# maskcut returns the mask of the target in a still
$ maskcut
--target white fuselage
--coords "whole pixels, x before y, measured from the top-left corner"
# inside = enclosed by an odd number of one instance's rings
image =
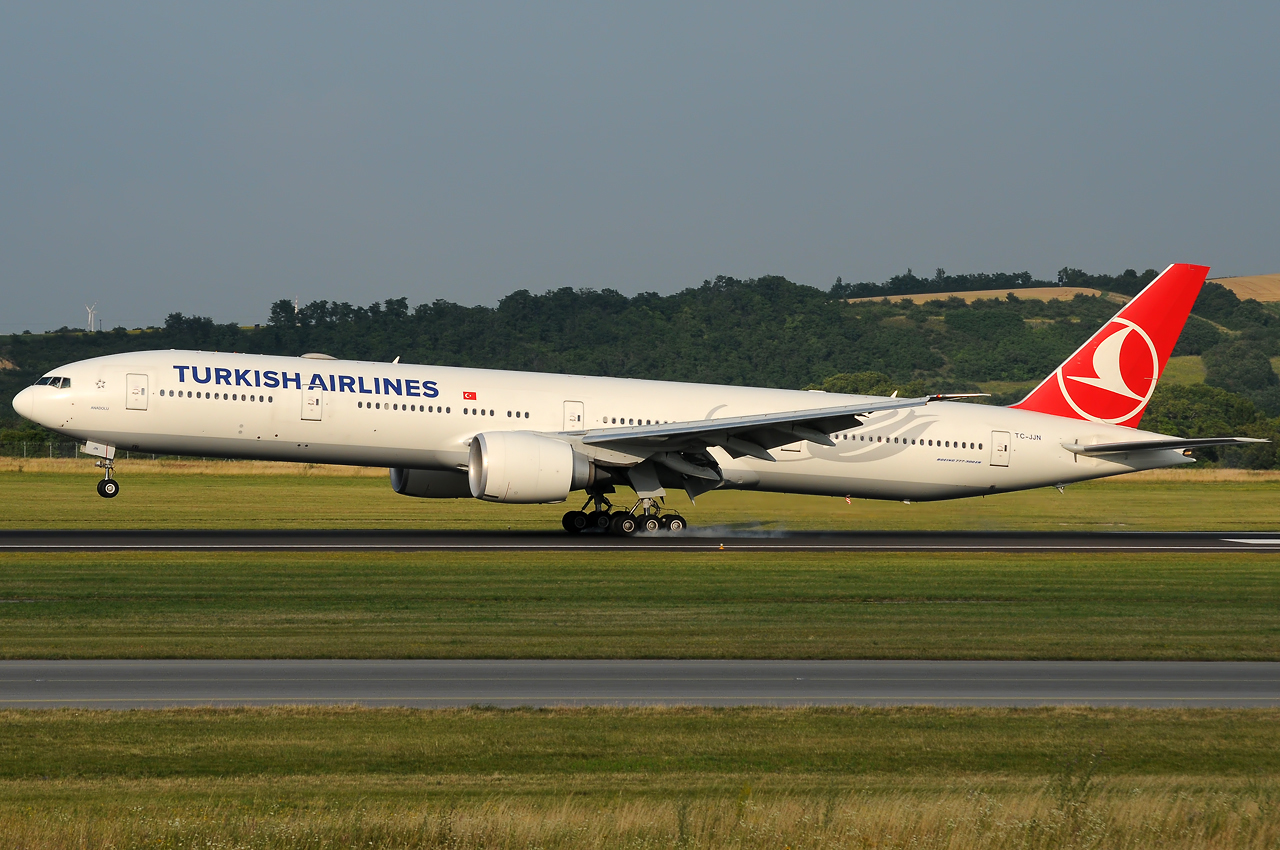
[[[70,437],[141,452],[457,471],[467,467],[469,444],[478,432],[518,431],[563,435],[646,423],[681,422],[824,407],[860,398],[785,390],[431,366],[192,351],[153,351],[100,357],[73,363],[48,373],[68,379],[68,387],[35,386],[23,391],[14,404],[24,416]],[[1069,452],[1063,444],[1087,445],[1142,438],[1133,429],[981,404],[936,402],[924,406],[870,414],[861,427],[834,434],[834,448],[804,441],[772,450],[776,463],[710,449],[724,473],[726,487],[796,493],[911,500],[945,499],[1040,487],[1190,462],[1176,449],[1092,458]]]

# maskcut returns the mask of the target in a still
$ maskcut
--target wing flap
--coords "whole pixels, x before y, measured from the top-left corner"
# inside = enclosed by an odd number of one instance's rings
[[[860,417],[882,411],[924,406],[933,401],[974,397],[982,394],[941,394],[914,398],[887,398],[833,407],[620,428],[593,429],[581,434],[581,443],[603,447],[622,446],[660,451],[671,451],[718,446],[737,456],[749,455],[764,460],[773,460],[767,450],[802,440],[824,445],[834,445],[828,434],[860,425]]]

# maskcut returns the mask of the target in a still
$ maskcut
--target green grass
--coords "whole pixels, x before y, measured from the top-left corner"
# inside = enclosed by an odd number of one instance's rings
[[[1266,554],[960,554],[709,552],[337,553],[98,553],[5,555],[0,584],[0,656],[8,658],[176,657],[905,658],[1280,659],[1280,557]]]
[[[1207,373],[1201,356],[1177,356],[1169,359],[1161,376],[1161,380],[1167,383],[1181,385],[1203,383]]]
[[[1059,709],[593,709],[436,711],[278,708],[131,712],[0,712],[0,830],[9,846],[313,847],[906,847],[1271,847],[1280,837],[1280,711]]]
[[[384,477],[288,474],[183,474],[176,472],[133,472],[120,464],[121,495],[111,500],[100,499],[94,491],[97,476],[87,461],[76,472],[0,471],[0,528],[299,528],[558,529],[561,514],[580,505],[498,505],[471,500],[426,500],[398,496]],[[908,505],[892,502],[740,492],[707,493],[692,506],[682,492],[669,494],[668,505],[682,512],[694,526],[734,529],[1024,529],[1137,530],[1218,529],[1280,530],[1280,475],[1239,473],[1228,469],[1149,474],[1071,485],[1063,495],[1052,488],[954,501]],[[631,506],[622,493],[615,501]],[[65,468],[75,462],[52,462]]]
[[[474,709],[440,710],[331,708],[203,709],[148,711],[0,711],[0,779],[52,779],[431,775],[527,778],[593,777],[616,790],[619,777],[642,776],[677,787],[687,778],[739,777],[764,774],[810,782],[861,775],[938,776],[975,773],[1046,777],[1079,756],[1105,752],[1101,774],[1247,776],[1280,773],[1280,710],[1004,709],[868,708]]]

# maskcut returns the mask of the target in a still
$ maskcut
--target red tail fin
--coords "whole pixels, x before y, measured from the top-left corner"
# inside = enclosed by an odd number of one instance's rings
[[[1174,263],[1160,275],[1023,400],[1012,407],[1076,419],[1136,427],[1161,375],[1208,273],[1209,267]]]

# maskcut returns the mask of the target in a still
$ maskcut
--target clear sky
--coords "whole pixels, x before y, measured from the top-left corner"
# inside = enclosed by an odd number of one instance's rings
[[[810,3],[455,3],[6,3],[0,4],[0,332],[84,324],[83,303],[97,301],[106,327],[157,324],[172,310],[249,323],[263,320],[275,298],[369,302],[390,297],[492,304],[509,291],[567,286],[672,292],[714,276],[778,274],[825,289],[835,280],[882,280],[899,271],[1028,271],[1050,279],[1064,265],[1111,273],[1181,261],[1211,264],[1216,275],[1280,272],[1280,4],[1272,3]]]

